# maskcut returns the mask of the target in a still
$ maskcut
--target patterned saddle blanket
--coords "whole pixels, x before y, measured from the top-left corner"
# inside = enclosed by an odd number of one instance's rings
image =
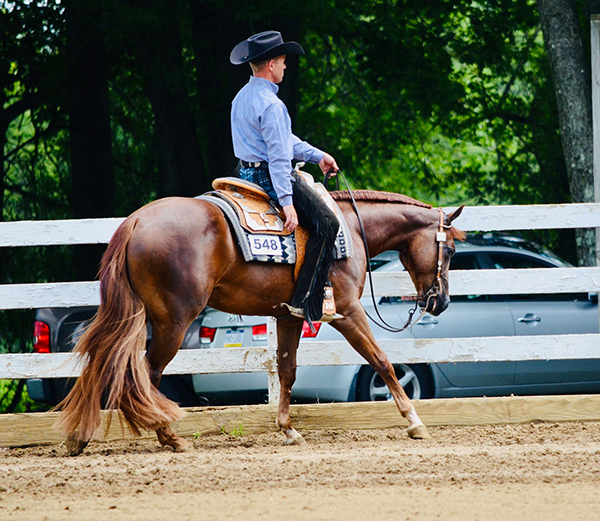
[[[309,232],[299,226],[293,234],[284,228],[285,216],[280,206],[273,202],[261,187],[253,183],[234,177],[217,178],[212,185],[215,190],[197,197],[218,206],[229,221],[241,252],[246,261],[270,262],[288,264],[301,264],[304,257],[304,247],[308,238]],[[340,227],[336,240],[335,259],[352,257],[352,246],[349,229],[344,217],[337,204],[321,183],[314,183],[310,174],[299,172],[305,181],[310,184],[330,208],[334,211],[340,222]]]

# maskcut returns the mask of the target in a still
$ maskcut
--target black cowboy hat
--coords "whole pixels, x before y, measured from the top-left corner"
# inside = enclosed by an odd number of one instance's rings
[[[267,31],[254,35],[236,45],[230,55],[230,60],[232,64],[237,65],[246,63],[257,60],[263,61],[283,55],[300,54],[305,54],[303,49],[297,42],[284,42],[281,33],[277,31]]]

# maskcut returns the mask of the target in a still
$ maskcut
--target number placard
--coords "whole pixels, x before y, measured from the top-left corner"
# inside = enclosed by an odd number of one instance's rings
[[[260,255],[283,256],[283,253],[280,239],[276,236],[266,235],[260,235],[252,235],[250,241],[250,247],[253,255]]]

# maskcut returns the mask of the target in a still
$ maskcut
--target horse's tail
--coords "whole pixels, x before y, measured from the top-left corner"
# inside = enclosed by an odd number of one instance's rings
[[[127,271],[127,247],[137,222],[136,218],[129,218],[122,223],[113,236],[101,262],[100,281],[101,302],[96,316],[79,340],[75,349],[85,365],[80,376],[69,394],[57,407],[62,413],[54,426],[70,437],[86,442],[90,440],[101,421],[100,411],[104,400],[107,408],[120,410],[135,435],[140,435],[140,429],[154,430],[180,419],[184,413],[176,404],[159,393],[151,383],[148,364],[142,352],[146,347],[147,332],[146,325],[146,313],[143,302],[132,290]]]

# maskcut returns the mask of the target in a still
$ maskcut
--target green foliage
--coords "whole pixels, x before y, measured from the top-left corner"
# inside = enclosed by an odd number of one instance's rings
[[[433,7],[417,1],[365,2],[347,11],[349,29],[324,36],[316,32],[307,36],[308,52],[301,81],[300,124],[304,133],[339,157],[338,163],[353,178],[355,186],[398,191],[439,204],[464,202],[482,204],[561,202],[569,200],[557,127],[554,103],[534,1],[520,0],[516,2],[437,2]]]
[[[241,425],[235,427],[231,432],[227,433],[225,425],[221,426],[220,430],[221,434],[230,436],[235,437],[236,437],[244,436],[244,429],[242,424],[239,424]]]
[[[34,404],[28,396],[24,380],[0,380],[0,413],[12,413],[27,412],[31,411]]]

